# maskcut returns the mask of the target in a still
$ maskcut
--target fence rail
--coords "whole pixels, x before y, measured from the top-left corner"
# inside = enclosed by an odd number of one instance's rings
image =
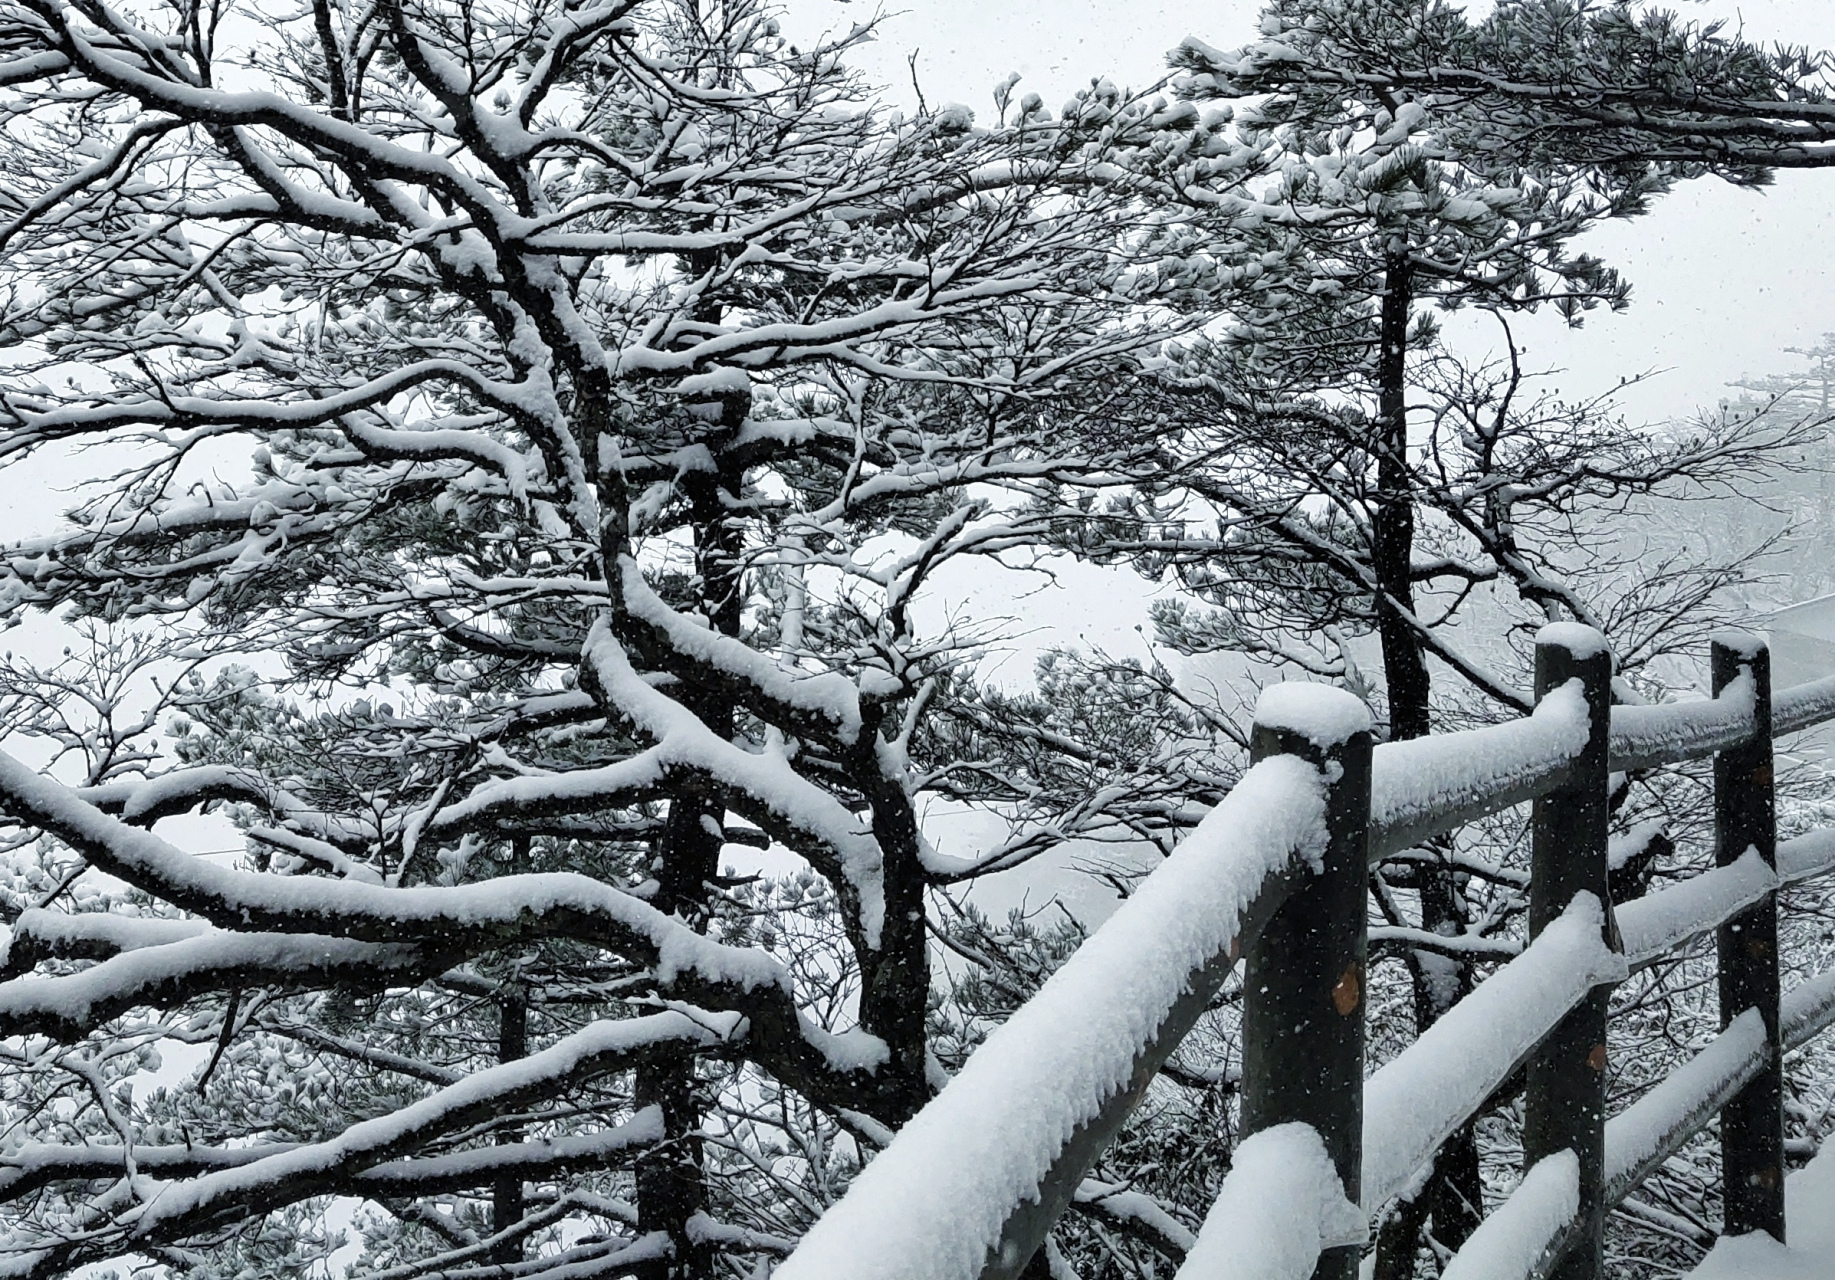
[[[1597,631],[1558,623],[1537,636],[1537,708],[1515,723],[1373,747],[1367,710],[1349,694],[1316,685],[1276,685],[1257,704],[1251,768],[1232,792],[861,1173],[776,1273],[781,1280],[986,1280],[1045,1273],[1047,1236],[1098,1158],[1240,959],[1244,961],[1243,1141],[1234,1167],[1179,1276],[1354,1277],[1370,1216],[1419,1183],[1439,1147],[1520,1071],[1525,1079],[1525,1180],[1442,1271],[1446,1280],[1483,1275],[1598,1280],[1605,1213],[1719,1114],[1729,1230],[1783,1230],[1782,1057],[1835,1023],[1835,969],[1779,994],[1777,891],[1835,869],[1835,829],[1775,844],[1772,740],[1835,718],[1835,678],[1772,693],[1764,642],[1731,632],[1714,638],[1712,699],[1656,706],[1611,706],[1609,652]],[[1363,1078],[1367,867],[1477,819],[1533,801],[1529,944],[1380,1070]],[[1619,1116],[1606,1117],[1607,1002],[1612,984],[1711,931],[1718,937],[1722,1032]],[[1711,756],[1715,765],[1716,868],[1615,908],[1608,899],[1609,776]],[[1266,1185],[1286,1197],[1270,1223]]]

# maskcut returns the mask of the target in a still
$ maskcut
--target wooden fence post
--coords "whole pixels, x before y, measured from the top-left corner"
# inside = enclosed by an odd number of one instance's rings
[[[1319,766],[1327,781],[1327,842],[1321,874],[1299,887],[1246,949],[1244,982],[1242,1130],[1245,1136],[1279,1124],[1298,1121],[1310,1124],[1319,1134],[1352,1202],[1360,1200],[1364,1081],[1367,859],[1372,743],[1367,709],[1349,692],[1311,685],[1264,691],[1251,739],[1252,759],[1293,753]],[[1313,1280],[1355,1280],[1360,1248],[1339,1246],[1322,1253]]]
[[[1578,893],[1593,893],[1604,908],[1603,924],[1608,944],[1618,946],[1610,905],[1607,854],[1611,655],[1603,635],[1579,624],[1563,623],[1545,626],[1536,638],[1536,694],[1539,701],[1578,679],[1583,690],[1589,727],[1588,739],[1565,784],[1533,802],[1529,930],[1532,938],[1565,911]],[[1579,1228],[1573,1244],[1549,1272],[1550,1280],[1599,1280],[1603,1273],[1603,1189],[1608,987],[1596,988],[1555,1027],[1527,1063],[1523,1144],[1526,1170],[1547,1156],[1572,1148],[1579,1160]]]
[[[1777,947],[1777,900],[1775,892],[1718,928],[1719,1004],[1722,1027],[1749,1008],[1759,1009],[1770,1048],[1769,1064],[1721,1110],[1725,1235],[1765,1230],[1781,1243],[1785,1237],[1782,1094],[1783,1073],[1779,1023],[1780,986]],[[1716,697],[1741,676],[1751,676],[1756,728],[1750,741],[1717,753],[1714,760],[1716,865],[1730,865],[1752,849],[1775,870],[1776,836],[1769,650],[1762,637],[1725,631],[1712,637],[1711,680]]]

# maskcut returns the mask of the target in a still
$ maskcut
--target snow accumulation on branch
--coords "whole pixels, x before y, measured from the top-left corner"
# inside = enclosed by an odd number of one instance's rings
[[[679,614],[655,593],[632,556],[620,558],[620,584],[627,624],[644,628],[643,653],[664,669],[736,692],[740,699],[800,733],[835,740],[847,747],[858,742],[863,729],[858,686],[839,673],[809,673],[785,668],[774,657]]]
[[[718,736],[682,704],[657,691],[637,673],[607,624],[600,622],[589,635],[583,653],[610,704],[656,742],[654,748],[669,765],[704,774],[720,787],[729,807],[774,833],[796,834],[795,844],[828,876],[851,889],[859,905],[861,924],[870,945],[876,946],[884,923],[883,850],[871,832],[835,797],[796,772],[781,754],[751,753]]]
[[[184,813],[213,801],[240,801],[273,812],[288,828],[259,828],[267,842],[277,844],[339,876],[381,884],[379,873],[346,854],[345,847],[367,845],[372,833],[346,816],[332,815],[313,808],[257,772],[234,766],[212,764],[181,767],[150,776],[122,779],[75,789],[77,797],[132,825],[146,827],[165,817]]]
[[[135,825],[144,825],[158,818],[186,811],[205,801],[220,799],[247,800],[277,809],[289,816],[306,808],[251,770],[224,765],[204,765],[179,768],[152,777],[123,779],[78,789],[82,799]]]
[[[1372,1210],[1406,1189],[1448,1136],[1473,1114],[1547,1034],[1593,987],[1625,978],[1625,960],[1602,941],[1603,907],[1591,894],[1578,894],[1563,915],[1548,925],[1520,956],[1502,967],[1369,1079],[1365,1091],[1363,1200]]]
[[[45,1035],[67,1044],[137,1006],[173,1007],[204,992],[266,984],[279,986],[343,984],[358,989],[421,981],[448,966],[419,947],[366,942],[309,934],[247,934],[214,929],[200,936],[134,949],[68,976],[19,978],[0,984],[0,1036]]]
[[[121,953],[180,941],[209,931],[210,926],[203,921],[154,917],[129,916],[114,912],[69,913],[45,908],[28,908],[15,919],[0,957],[0,980],[29,972],[41,959],[107,959]]]
[[[1747,741],[1754,733],[1756,712],[1755,689],[1750,672],[1743,672],[1712,699],[1638,706],[1613,706],[1608,766],[1617,773],[1700,758]]]
[[[548,1138],[526,1136],[517,1142],[430,1156],[395,1160],[368,1167],[353,1175],[352,1186],[361,1195],[429,1194],[478,1186],[499,1175],[512,1173],[534,1182],[575,1169],[602,1169],[616,1159],[640,1152],[666,1139],[660,1107],[650,1106],[637,1109],[626,1122],[595,1132]]]
[[[549,1138],[529,1136],[513,1144],[499,1144],[431,1156],[399,1159],[352,1169],[337,1189],[357,1194],[382,1195],[430,1194],[479,1186],[501,1173],[517,1173],[532,1181],[576,1169],[603,1168],[618,1157],[641,1151],[664,1138],[660,1109],[653,1106],[639,1109],[625,1122],[596,1132]],[[227,1148],[197,1144],[124,1147],[118,1144],[27,1144],[0,1156],[0,1194],[14,1200],[51,1181],[122,1177],[131,1165],[138,1173],[165,1179],[187,1178],[230,1168],[238,1168],[299,1150],[300,1142],[267,1143]]]
[[[1370,851],[1372,859],[1399,851],[1433,835],[1533,797],[1558,783],[1586,744],[1588,729],[1586,705],[1578,680],[1546,695],[1530,716],[1499,725],[1381,745],[1374,751]]]
[[[1244,1139],[1233,1152],[1230,1170],[1192,1248],[1177,1274],[1178,1280],[1304,1280],[1312,1274],[1321,1250],[1335,1246],[1362,1244],[1367,1236],[1367,1216],[1345,1196],[1340,1178],[1316,1130],[1302,1122],[1274,1126]]]
[[[665,784],[675,760],[671,752],[658,745],[604,766],[486,780],[462,798],[440,808],[425,824],[423,835],[457,835],[484,820],[523,813],[620,807],[659,798],[665,793]]]
[[[559,1080],[626,1069],[646,1059],[716,1046],[743,1036],[743,1018],[732,1014],[696,1018],[670,1011],[637,1018],[597,1022],[524,1059],[477,1071],[457,1083],[384,1116],[353,1124],[331,1140],[309,1144],[161,1189],[132,1222],[132,1236],[202,1229],[224,1216],[235,1218],[299,1198],[303,1186],[332,1185],[351,1170],[377,1165],[439,1133],[447,1132],[543,1096]]]
[[[778,962],[756,950],[718,944],[630,894],[580,874],[548,873],[506,877],[474,885],[391,888],[358,882],[279,876],[233,870],[190,856],[154,834],[107,816],[60,784],[0,752],[0,798],[11,815],[51,832],[83,854],[95,867],[229,930],[329,934],[366,942],[410,942],[435,939],[448,946],[468,938],[488,938],[498,945],[507,933],[575,937],[657,964],[665,981],[683,976],[746,990],[776,987],[788,993],[791,980]]]
[[[1174,1257],[1188,1254],[1196,1242],[1197,1236],[1152,1197],[1122,1185],[1107,1184],[1087,1177],[1078,1187],[1072,1202],[1081,1210],[1111,1224],[1122,1223],[1129,1230],[1150,1238],[1160,1251]]]
[[[899,1131],[890,1146],[868,1165],[841,1201],[822,1216],[776,1275],[781,1280],[974,1280],[999,1244],[1006,1221],[1021,1205],[1036,1200],[1075,1135],[1150,1079],[1154,1065],[1175,1050],[1179,1035],[1167,1035],[1167,1016],[1203,976],[1220,983],[1226,963],[1239,955],[1244,914],[1273,893],[1269,883],[1322,856],[1326,839],[1323,783],[1317,769],[1290,755],[1262,760],[1023,1007],[991,1035],[944,1090]]]

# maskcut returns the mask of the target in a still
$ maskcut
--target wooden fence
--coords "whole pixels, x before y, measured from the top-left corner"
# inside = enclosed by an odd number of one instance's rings
[[[1525,1179],[1442,1270],[1444,1280],[1515,1277],[1597,1280],[1606,1213],[1717,1115],[1721,1117],[1726,1232],[1783,1231],[1783,1056],[1835,1022],[1835,969],[1780,992],[1776,895],[1782,886],[1835,871],[1835,828],[1776,844],[1772,740],[1835,717],[1835,678],[1771,694],[1766,645],[1741,633],[1716,636],[1711,661],[1714,699],[1649,707],[1611,705],[1611,655],[1597,631],[1558,623],[1537,635],[1536,713],[1510,724],[1373,747],[1367,712],[1351,695],[1319,686],[1275,686],[1258,703],[1250,769],[1240,784],[860,1175],[776,1273],[778,1280],[991,1280],[1045,1273],[1049,1229],[1085,1187],[1085,1176],[1239,961],[1244,961],[1242,1139],[1231,1174],[1178,1274],[1181,1280],[1352,1280],[1374,1215],[1420,1186],[1438,1148],[1523,1072]],[[1533,802],[1528,945],[1379,1071],[1365,1078],[1366,882],[1371,865],[1419,843],[1523,802]],[[1712,930],[1717,935],[1722,1033],[1620,1115],[1607,1117],[1608,1000],[1612,984]],[[1613,909],[1609,892],[1608,829],[1611,775],[1714,756],[1716,868]]]

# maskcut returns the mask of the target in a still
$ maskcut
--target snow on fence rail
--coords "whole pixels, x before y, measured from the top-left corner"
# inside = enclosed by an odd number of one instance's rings
[[[1773,710],[1773,733],[1780,736],[1802,730],[1835,718],[1835,677],[1828,678],[1791,687],[1774,695]]]
[[[1777,1053],[1800,1048],[1835,1023],[1835,969],[1800,984],[1785,995],[1780,1004],[1780,1044],[1774,1053],[1761,1012],[1754,1007],[1734,1017],[1719,1035],[1620,1114],[1609,1119],[1605,1127],[1604,1200],[1608,1205],[1621,1202],[1768,1067],[1776,1064]],[[1552,1213],[1545,1202],[1550,1190],[1546,1177],[1532,1184],[1530,1177],[1493,1217],[1522,1220],[1513,1233],[1523,1264],[1513,1271],[1499,1269],[1497,1233],[1472,1235],[1441,1280],[1476,1280],[1485,1276],[1538,1278],[1549,1273],[1569,1240],[1575,1211]],[[1834,861],[1821,863],[1813,875],[1835,870]]]
[[[1466,823],[1530,800],[1564,780],[1587,739],[1586,708],[1578,689],[1564,688],[1539,703],[1531,716],[1515,722],[1457,733],[1385,744],[1373,753],[1370,856],[1372,862]]]
[[[1294,755],[1276,755],[1258,762],[1205,820],[1043,987],[979,1048],[960,1073],[859,1176],[847,1195],[819,1220],[776,1274],[779,1280],[937,1280],[1019,1272],[1076,1190],[1084,1172],[1215,993],[1242,952],[1245,934],[1256,932],[1325,852],[1327,783],[1320,768]],[[1348,694],[1337,694],[1365,718],[1364,708]]]
[[[1370,1214],[1413,1183],[1446,1136],[1477,1112],[1519,1067],[1529,1066],[1524,1149],[1531,1173],[1444,1270],[1458,1280],[1543,1276],[1559,1260],[1571,1274],[1598,1276],[1603,1215],[1719,1111],[1729,1168],[1728,1230],[1782,1229],[1781,1055],[1835,1023],[1835,970],[1777,994],[1776,890],[1835,870],[1835,829],[1776,845],[1771,794],[1771,738],[1835,718],[1835,679],[1771,694],[1764,643],[1738,634],[1714,638],[1714,699],[1652,707],[1609,706],[1610,656],[1597,632],[1563,624],[1538,635],[1538,704],[1532,716],[1500,726],[1371,748],[1366,712],[1347,694],[1317,686],[1275,686],[1256,707],[1255,764],[1236,789],[881,1153],[775,1273],[783,1280],[997,1280],[1023,1272],[1088,1171],[1239,958],[1246,954],[1242,1130],[1271,1136],[1266,1151],[1308,1151],[1308,1203],[1292,1231],[1256,1224],[1265,1196],[1245,1181],[1265,1160],[1238,1163],[1179,1275],[1274,1280],[1354,1276],[1362,1238],[1338,1212],[1346,1197]],[[1364,867],[1423,839],[1532,799],[1531,943],[1362,1087]],[[1628,972],[1720,928],[1723,991],[1734,992],[1722,1035],[1619,1116],[1604,1120],[1605,992]],[[1716,756],[1717,868],[1609,912],[1606,901],[1608,773]],[[1727,946],[1733,934],[1771,947]]]
[[[1581,998],[1599,984],[1622,980],[1626,973],[1624,957],[1607,946],[1602,938],[1603,908],[1598,900],[1583,893],[1519,955],[1452,1008],[1401,1053],[1371,1076],[1365,1088],[1363,1191],[1366,1204],[1378,1205],[1406,1191],[1441,1146],[1515,1071]]]

